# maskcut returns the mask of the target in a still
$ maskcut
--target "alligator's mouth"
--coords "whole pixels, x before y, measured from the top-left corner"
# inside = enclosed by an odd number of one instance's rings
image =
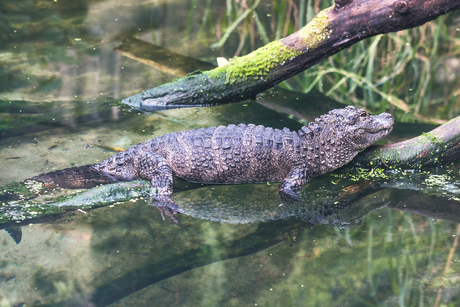
[[[383,113],[373,118],[363,127],[364,131],[370,134],[376,135],[380,135],[382,134],[386,135],[390,133],[391,132],[393,128],[394,120],[392,116],[388,113]],[[368,127],[365,126],[367,125]]]
[[[355,142],[356,148],[362,150],[385,137],[392,131],[393,127],[393,120],[390,116],[392,116],[388,114],[383,118],[374,118],[373,121],[370,120],[356,131],[357,135],[361,135],[362,138],[359,137],[355,138]]]
[[[363,127],[362,130],[365,133],[367,133],[371,135],[379,135],[383,134],[387,135],[388,134],[392,131],[393,127],[394,126],[388,126],[390,127],[369,128]]]
[[[378,133],[387,135],[387,134],[391,133],[391,132],[393,128],[391,125],[389,128],[387,128],[379,129],[381,130],[375,133],[378,134]]]

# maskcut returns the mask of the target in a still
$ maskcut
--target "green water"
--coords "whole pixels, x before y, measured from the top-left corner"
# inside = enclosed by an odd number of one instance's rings
[[[22,186],[19,194],[41,193],[35,199],[3,202],[0,206],[0,306],[382,306],[460,306],[460,257],[457,246],[460,233],[460,168],[456,165],[428,171],[377,172],[337,171],[309,182],[300,194],[301,202],[283,206],[277,195],[278,184],[207,186],[176,182],[174,199],[185,212],[178,216],[179,224],[164,220],[144,196],[145,181],[102,186],[91,190],[72,190]],[[147,62],[144,58],[155,59],[155,51],[179,61],[183,55],[190,70],[201,69],[204,60],[216,65],[216,56],[232,57],[244,33],[230,35],[227,44],[219,50],[209,47],[224,30],[214,26],[218,17],[223,27],[230,23],[226,1],[38,1],[2,1],[0,9],[0,191],[19,187],[13,184],[41,173],[98,162],[115,153],[106,147],[125,148],[169,132],[235,123],[250,123],[293,129],[340,105],[315,92],[304,94],[278,89],[259,96],[257,100],[207,108],[188,108],[141,114],[113,104],[119,100],[178,77],[180,65]],[[434,126],[398,124],[387,141],[395,141],[428,131]],[[258,15],[272,32],[266,33],[271,39],[283,26],[269,26],[269,15],[276,15],[269,1],[260,1]],[[135,49],[137,39],[151,46],[151,54]],[[242,53],[251,49],[251,34],[247,34]],[[254,47],[263,46],[263,39],[256,38]],[[234,15],[238,5],[232,2],[231,10]],[[158,51],[157,45],[169,49]]]

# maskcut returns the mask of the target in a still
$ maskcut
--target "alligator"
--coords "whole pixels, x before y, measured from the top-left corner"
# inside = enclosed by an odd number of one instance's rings
[[[370,115],[365,111],[352,106],[348,106],[342,109],[335,109],[296,131],[291,131],[287,128],[280,130],[260,125],[244,124],[204,128],[171,133],[146,141],[117,154],[99,163],[39,175],[30,179],[47,184],[53,182],[63,187],[91,187],[98,184],[118,181],[147,180],[151,182],[151,204],[157,207],[163,219],[167,216],[177,223],[176,214],[182,211],[171,197],[173,190],[173,176],[192,182],[211,184],[231,184],[273,182],[281,182],[278,194],[283,202],[292,203],[298,199],[297,193],[310,179],[341,167],[351,161],[358,153],[390,133],[395,122],[390,114]]]

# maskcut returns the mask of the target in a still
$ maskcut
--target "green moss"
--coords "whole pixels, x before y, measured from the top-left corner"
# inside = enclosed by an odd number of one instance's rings
[[[241,79],[245,80],[249,77],[259,78],[264,81],[264,77],[268,77],[271,70],[278,65],[283,65],[302,53],[302,51],[284,46],[280,41],[275,41],[266,45],[243,57],[237,57],[230,59],[228,64],[210,71],[209,77],[218,77],[226,74],[226,82],[234,82]]]
[[[443,143],[442,139],[441,139],[437,136],[430,133],[422,133],[422,136],[420,136],[427,139],[433,144],[441,144]]]
[[[237,80],[247,80],[248,76],[265,82],[264,78],[269,76],[271,70],[278,65],[284,65],[297,56],[301,55],[304,52],[300,49],[291,48],[286,46],[280,41],[274,41],[243,57],[237,57],[230,59],[227,65],[215,69],[209,72],[208,76],[212,78],[220,77],[226,74],[226,82],[234,83]],[[307,50],[316,47],[318,43],[329,37],[332,32],[328,27],[328,18],[327,14],[333,7],[322,11],[307,25],[299,31],[299,41],[308,46]]]
[[[306,26],[299,30],[300,40],[302,43],[308,45],[307,50],[309,49],[316,48],[317,44],[329,37],[333,30],[329,28],[328,17],[327,13],[333,8],[333,6],[322,11],[309,22]]]

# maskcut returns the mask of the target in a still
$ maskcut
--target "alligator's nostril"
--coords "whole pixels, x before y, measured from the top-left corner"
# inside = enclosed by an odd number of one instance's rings
[[[383,113],[381,114],[388,118],[392,118],[392,115],[388,113]]]

